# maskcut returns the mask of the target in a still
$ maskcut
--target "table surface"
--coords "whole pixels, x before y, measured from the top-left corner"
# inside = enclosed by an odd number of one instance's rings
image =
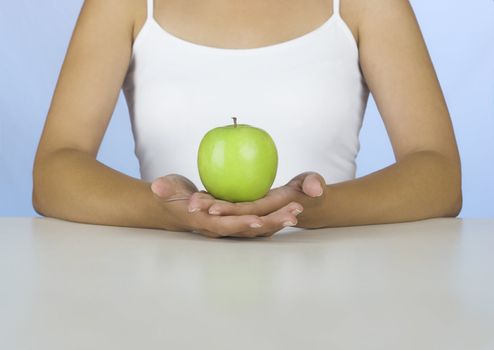
[[[213,239],[189,233],[78,224],[44,218],[0,218],[0,349],[171,349],[377,349],[449,349],[494,349],[494,220],[443,218],[408,223],[310,230],[287,227],[271,238],[246,239],[236,238]]]

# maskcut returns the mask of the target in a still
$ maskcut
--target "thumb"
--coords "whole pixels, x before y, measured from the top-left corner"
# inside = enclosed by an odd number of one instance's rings
[[[193,193],[198,191],[197,187],[187,178],[181,175],[177,174],[168,174],[165,176],[159,177],[152,182],[151,187],[152,192],[156,194],[159,198],[183,197],[189,197]]]
[[[171,182],[169,176],[164,176],[156,179],[152,182],[151,187],[152,192],[156,195],[161,198],[165,198],[170,197],[176,193],[175,187],[173,185],[172,180]]]
[[[304,179],[302,185],[302,189],[304,193],[312,197],[318,197],[322,196],[326,187],[326,183],[324,178],[319,174],[315,172],[310,172]]]

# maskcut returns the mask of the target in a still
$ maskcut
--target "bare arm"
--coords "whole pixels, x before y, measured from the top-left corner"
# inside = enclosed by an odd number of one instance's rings
[[[358,23],[359,48],[361,67],[370,90],[374,97],[390,138],[396,160],[395,164],[363,177],[328,186],[319,174],[299,176],[288,185],[273,190],[264,198],[252,203],[217,203],[209,208],[223,215],[252,213],[262,215],[275,209],[289,201],[295,201],[301,204],[305,210],[297,218],[297,227],[312,228],[400,222],[436,217],[457,216],[462,206],[461,176],[460,161],[454,134],[448,110],[423,38],[411,6],[407,0],[362,0],[363,7]],[[322,196],[311,198],[307,192],[317,193],[320,185],[324,190]],[[203,205],[194,195],[190,204],[197,206]]]
[[[133,23],[132,9],[129,1],[107,0],[86,0],[80,13],[59,78],[36,155],[33,171],[33,206],[39,214],[73,221],[113,225],[162,228],[167,226],[166,213],[161,203],[155,199],[148,183],[128,176],[106,166],[95,159],[116,103],[128,66],[131,54]]]
[[[361,66],[366,80],[376,102],[391,141],[396,160],[395,164],[363,177],[351,181],[327,186],[323,205],[318,216],[305,222],[309,226],[336,226],[398,222],[445,216],[457,216],[461,210],[462,202],[460,160],[448,110],[423,38],[411,6],[407,0],[368,0],[359,25],[359,49]]]
[[[325,206],[327,215],[324,220],[325,224],[335,226],[350,224],[367,224],[406,221],[445,216],[457,216],[461,208],[460,160],[447,107],[425,44],[408,0],[368,0],[359,28],[360,48],[360,61],[365,78],[378,106],[392,144],[396,159],[396,164],[364,177],[344,183],[328,186]]]
[[[97,153],[114,108],[129,65],[134,31],[134,14],[143,10],[134,8],[137,4],[145,6],[145,1],[123,0],[86,0],[80,14],[62,69],[36,155],[33,172],[33,205],[36,211],[42,215],[78,222],[107,225],[164,229],[178,231],[194,231],[209,237],[221,237],[228,236],[247,237],[269,235],[283,228],[283,223],[295,220],[293,210],[301,206],[296,203],[290,203],[274,212],[261,218],[254,215],[215,217],[203,212],[188,213],[186,200],[173,200],[197,194],[197,187],[180,174],[168,174],[151,183],[130,177],[106,166],[96,159]],[[257,227],[253,231],[251,225]]]
[[[368,175],[354,180],[327,186],[324,205],[319,216],[314,218],[310,221],[300,222],[308,227],[329,227],[372,224],[402,222],[438,217],[453,217],[458,215],[461,209],[461,200],[454,173],[456,172],[455,165],[442,155],[432,151],[422,151],[405,156],[401,160],[390,166]]]

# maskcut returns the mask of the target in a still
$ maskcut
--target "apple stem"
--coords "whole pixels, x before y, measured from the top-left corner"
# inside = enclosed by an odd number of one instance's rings
[[[236,129],[237,125],[237,118],[236,117],[232,117],[232,118],[234,121],[234,126]]]

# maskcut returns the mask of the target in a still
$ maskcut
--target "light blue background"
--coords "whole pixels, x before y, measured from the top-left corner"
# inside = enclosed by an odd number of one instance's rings
[[[36,215],[31,206],[32,166],[34,155],[69,39],[81,6],[82,0],[41,0],[0,1],[0,216],[29,216]],[[461,217],[494,217],[494,161],[494,0],[413,0],[413,5],[432,58],[452,116],[462,158],[464,201]],[[126,104],[121,95],[98,158],[106,164],[129,175],[139,177],[138,164],[133,152],[133,143]],[[361,150],[358,160],[358,177],[394,163],[394,159],[389,140],[372,99],[369,104],[361,134]]]

